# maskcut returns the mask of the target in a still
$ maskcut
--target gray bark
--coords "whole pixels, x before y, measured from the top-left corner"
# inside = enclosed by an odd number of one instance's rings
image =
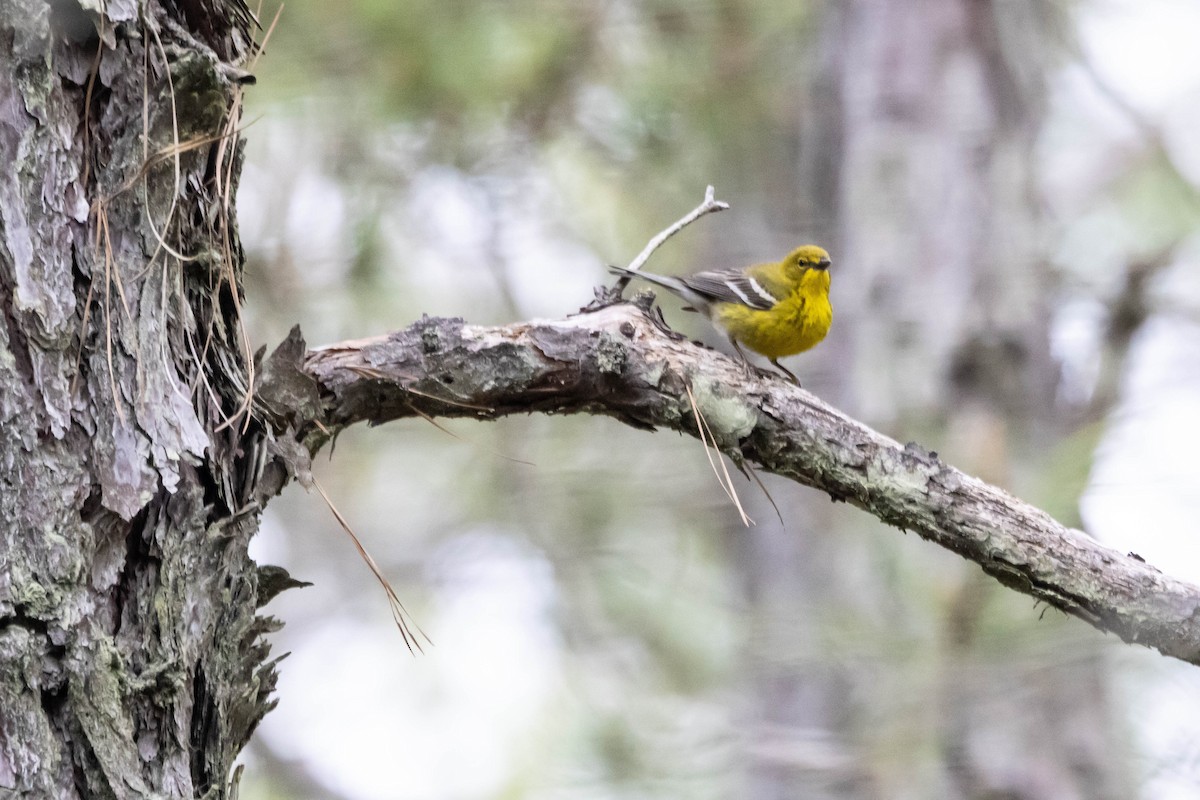
[[[275,675],[260,635],[274,623],[256,614],[261,586],[245,545],[258,526],[260,426],[237,415],[249,371],[238,320],[241,256],[230,204],[240,166],[240,141],[227,135],[237,114],[236,64],[249,52],[252,19],[239,1],[93,4],[8,0],[0,8],[0,376],[0,784],[4,797],[56,798],[225,797],[234,758],[266,710]]]
[[[974,562],[1000,582],[1124,639],[1200,665],[1200,588],[1169,577],[1134,554],[1119,554],[996,487],[963,473],[913,442],[903,446],[837,411],[809,393],[775,377],[751,377],[738,362],[669,335],[632,305],[618,305],[564,320],[521,323],[493,328],[466,325],[461,320],[427,319],[395,334],[319,348],[301,364],[293,359],[300,350],[297,333],[270,363],[277,377],[264,381],[264,401],[274,396],[300,398],[309,409],[320,395],[321,414],[307,426],[306,440],[313,450],[349,424],[425,415],[483,419],[528,412],[605,414],[640,428],[667,428],[699,436],[688,388],[721,450],[739,462],[750,462],[856,506],[903,531],[911,531]]]

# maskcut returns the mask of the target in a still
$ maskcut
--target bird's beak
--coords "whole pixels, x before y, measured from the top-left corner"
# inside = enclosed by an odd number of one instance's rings
[[[827,270],[831,265],[831,260],[827,257],[823,257],[816,263],[816,268],[822,270]]]

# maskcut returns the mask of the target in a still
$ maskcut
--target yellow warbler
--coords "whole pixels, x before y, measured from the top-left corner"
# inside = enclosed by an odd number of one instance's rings
[[[816,245],[804,245],[795,249],[779,262],[757,264],[741,269],[706,271],[683,277],[670,277],[638,272],[612,266],[614,271],[642,278],[665,288],[690,303],[687,309],[703,313],[728,335],[739,354],[745,359],[740,343],[762,355],[799,385],[795,375],[778,363],[777,359],[809,350],[824,339],[831,325],[832,311],[829,299],[831,261],[827,252]]]

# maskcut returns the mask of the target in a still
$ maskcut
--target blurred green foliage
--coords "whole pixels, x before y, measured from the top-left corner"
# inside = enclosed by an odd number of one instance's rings
[[[804,107],[803,78],[821,52],[815,47],[811,3],[764,3],[745,0],[663,0],[632,4],[592,0],[525,0],[521,2],[459,2],[355,0],[337,5],[300,2],[288,5],[263,61],[255,101],[321,97],[334,126],[396,126],[420,142],[422,159],[450,164],[476,175],[502,172],[516,163],[537,163],[555,175],[564,201],[573,208],[572,231],[595,244],[627,246],[671,221],[660,209],[688,209],[708,182],[752,212],[756,203],[782,220],[797,209],[789,184],[797,178],[798,120],[823,110]],[[614,234],[596,243],[596,231]]]
[[[477,535],[515,541],[549,565],[555,590],[549,614],[562,656],[561,677],[526,744],[509,745],[517,765],[496,796],[665,797],[789,796],[748,790],[750,773],[842,785],[841,797],[950,797],[947,773],[957,767],[952,712],[981,715],[980,729],[1006,742],[1006,724],[1034,727],[1050,696],[1028,686],[1057,667],[1100,659],[1096,634],[1052,612],[1039,624],[1027,598],[997,588],[973,566],[788,482],[767,480],[784,522],[752,481],[736,483],[759,526],[742,531],[697,442],[625,429],[609,419],[532,419],[440,428],[415,422],[344,434],[325,482],[420,618],[437,612],[436,561]],[[261,339],[277,337],[299,318],[314,343],[401,327],[424,312],[460,315],[479,323],[570,312],[587,302],[603,262],[631,258],[650,236],[695,205],[710,182],[735,208],[689,229],[656,255],[653,269],[683,271],[772,256],[803,238],[833,238],[838,201],[819,174],[845,156],[815,121],[838,113],[822,80],[833,52],[821,33],[829,3],[752,0],[403,0],[288,3],[251,91],[248,182],[258,194],[243,201],[252,311]],[[306,505],[280,509],[287,566],[300,577],[335,584],[336,607],[314,602],[308,624],[379,607],[377,599],[353,602],[363,571]],[[1070,522],[1099,430],[1092,426],[1060,441],[999,450],[997,472]],[[1149,166],[1127,172],[1102,210],[1168,241],[1196,218],[1195,196],[1174,171]],[[855,364],[854,315],[886,316],[886,298],[836,285],[838,357],[812,384],[819,394]],[[942,400],[895,422],[896,431],[942,446],[955,406]],[[895,208],[881,208],[897,241],[917,241],[932,263],[945,243]],[[440,691],[437,651],[413,671]],[[901,152],[879,181],[900,183],[912,155]],[[896,349],[906,337],[902,318],[874,345]],[[888,264],[890,279],[922,279],[915,264]],[[942,286],[927,286],[934,303],[965,302]],[[889,378],[868,375],[885,405]],[[1022,423],[997,420],[1001,441]],[[1045,266],[1016,264],[995,280]],[[981,449],[965,435],[955,457]],[[301,637],[305,625],[292,621],[284,635]],[[984,153],[973,128],[961,138]],[[987,190],[970,184],[953,198]],[[667,305],[671,323],[690,324]],[[836,280],[853,280],[852,264]]]

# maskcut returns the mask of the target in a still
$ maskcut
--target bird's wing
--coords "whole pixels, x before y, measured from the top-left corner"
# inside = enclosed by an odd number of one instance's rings
[[[709,302],[724,302],[742,305],[759,310],[769,310],[781,299],[772,294],[765,286],[753,277],[741,271],[704,271],[680,279],[686,286]]]

